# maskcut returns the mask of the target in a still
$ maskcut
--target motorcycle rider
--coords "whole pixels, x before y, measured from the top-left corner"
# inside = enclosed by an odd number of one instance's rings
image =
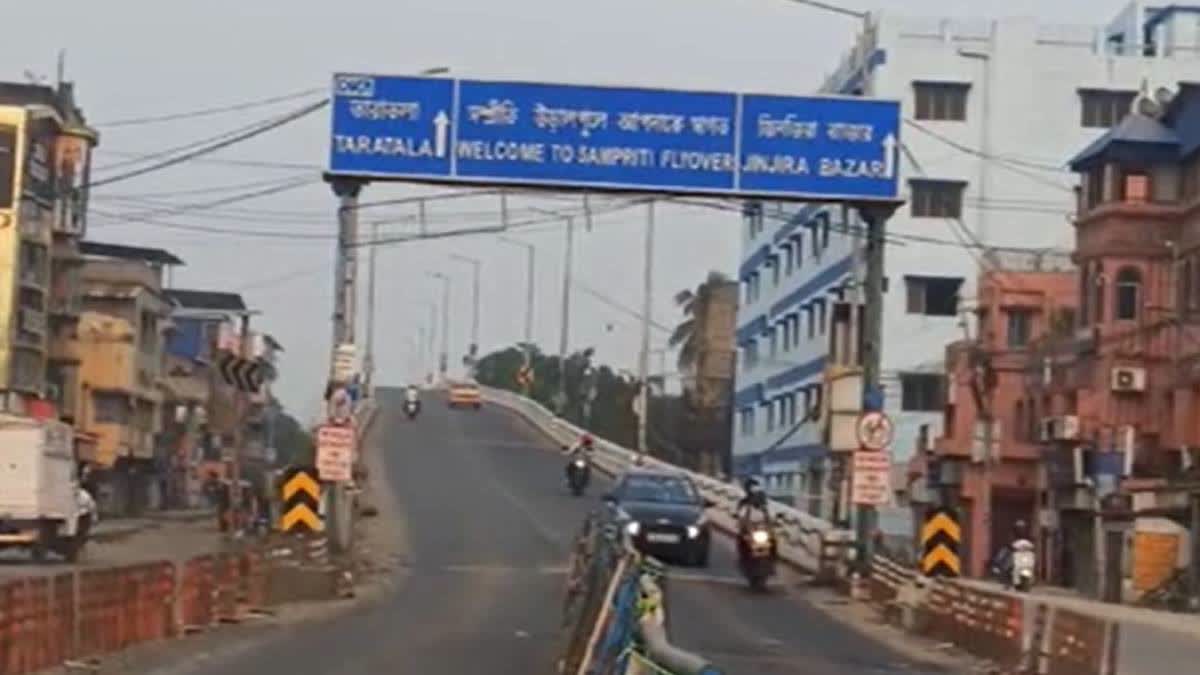
[[[1013,556],[1015,544],[1021,541],[1028,541],[1028,527],[1024,520],[1017,520],[1013,527],[1013,536],[1010,542],[1000,547],[995,554],[990,565],[991,572],[1000,582],[1007,586],[1011,584],[1013,569]]]
[[[739,534],[738,541],[738,553],[740,559],[744,559],[748,551],[746,545],[746,533],[756,526],[764,527],[770,530],[771,523],[766,494],[758,480],[752,477],[747,477],[743,482],[744,496],[738,501],[735,512],[738,523]],[[771,546],[774,550],[774,540]]]

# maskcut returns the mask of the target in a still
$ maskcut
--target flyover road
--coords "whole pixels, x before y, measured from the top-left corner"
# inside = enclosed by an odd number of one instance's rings
[[[555,671],[566,549],[587,511],[599,504],[595,496],[579,500],[568,495],[562,481],[563,459],[529,425],[505,412],[494,409],[450,411],[438,400],[426,399],[425,410],[415,423],[401,419],[396,393],[383,391],[383,413],[377,422],[396,505],[405,520],[407,559],[403,577],[389,598],[331,621],[295,626],[251,647],[185,667],[172,667],[171,673],[326,675],[405,673],[429,675],[549,675]],[[677,644],[708,654],[731,675],[917,673],[899,657],[831,619],[793,592],[780,590],[766,596],[749,594],[737,581],[729,549],[719,545],[708,570],[682,570],[670,587],[671,627]],[[592,495],[600,494],[604,485],[593,485]]]

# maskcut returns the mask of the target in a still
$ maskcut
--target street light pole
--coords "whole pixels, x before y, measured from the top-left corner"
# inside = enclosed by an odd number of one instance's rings
[[[644,455],[647,450],[647,422],[649,414],[649,381],[650,329],[653,300],[653,259],[655,218],[654,201],[647,203],[644,251],[643,289],[643,303],[641,327],[641,342],[639,354],[639,375],[641,386],[639,391],[638,440],[638,455]]]
[[[532,348],[533,340],[533,328],[535,293],[535,269],[536,247],[526,242],[504,237],[499,237],[500,241],[525,248],[527,256],[526,303],[524,334],[524,341],[527,346],[526,353]]]
[[[375,336],[376,292],[377,252],[378,246],[374,244],[379,238],[380,224],[376,222],[371,225],[371,245],[368,253],[369,269],[367,297],[366,331],[366,339],[364,363],[365,377],[365,385],[368,392],[372,391],[374,386],[375,356],[374,346]]]
[[[479,347],[480,309],[480,276],[482,261],[474,258],[452,253],[449,257],[454,260],[470,264],[473,272],[472,309],[471,344],[468,350],[469,355],[474,358]]]
[[[569,340],[570,296],[572,281],[572,275],[574,235],[574,217],[566,216],[566,235],[564,259],[559,354],[559,385],[560,413],[565,411],[567,399],[566,363]]]
[[[441,317],[442,321],[441,332],[441,353],[439,358],[438,371],[444,380],[447,370],[449,346],[449,318],[450,288],[451,280],[447,275],[436,272],[429,272],[427,275],[442,282],[442,298]]]

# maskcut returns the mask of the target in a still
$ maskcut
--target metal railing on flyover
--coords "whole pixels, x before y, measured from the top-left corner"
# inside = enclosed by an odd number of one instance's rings
[[[644,557],[635,550],[624,529],[625,521],[620,510],[606,505],[588,517],[572,550],[563,615],[566,641],[558,671],[565,675],[719,675],[721,671],[701,656],[672,645],[667,636],[664,567],[652,559]]]
[[[845,563],[847,548],[853,544],[853,532],[836,528],[829,522],[785,504],[772,501],[771,510],[778,522],[780,558],[786,563],[829,582],[842,573],[841,568]],[[681,472],[690,476],[704,496],[716,505],[710,512],[709,519],[713,526],[730,534],[736,533],[736,505],[743,493],[738,486],[649,457],[642,457],[635,451],[603,439],[596,439],[595,463],[602,472],[615,476],[640,462],[644,466]],[[487,387],[481,387],[485,402],[514,411],[559,444],[572,445],[586,430],[558,417],[537,402],[509,391]]]

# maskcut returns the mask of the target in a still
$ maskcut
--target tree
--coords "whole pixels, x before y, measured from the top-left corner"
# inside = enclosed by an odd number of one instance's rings
[[[694,367],[701,348],[702,337],[697,330],[697,326],[703,323],[714,288],[730,283],[730,279],[723,273],[716,271],[710,271],[705,281],[698,285],[696,289],[683,289],[676,294],[674,299],[684,318],[674,329],[668,341],[669,347],[679,349],[677,364],[680,372],[688,372]]]

